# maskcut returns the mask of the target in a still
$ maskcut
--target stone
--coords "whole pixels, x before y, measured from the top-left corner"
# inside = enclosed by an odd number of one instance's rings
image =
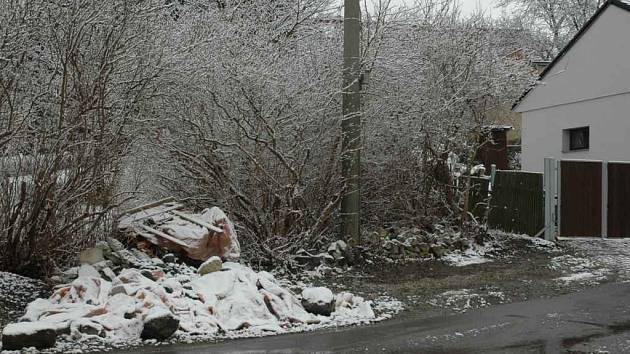
[[[97,323],[93,322],[88,319],[83,318],[73,321],[70,327],[71,329],[71,333],[75,334],[76,338],[80,338],[80,334],[102,337],[106,336],[105,330],[103,326]]]
[[[135,248],[131,250],[131,252],[136,258],[142,262],[149,263],[153,263],[151,257],[145,253]]]
[[[303,290],[302,295],[302,305],[307,312],[317,315],[330,316],[335,309],[335,299],[334,295],[330,289],[322,287],[316,287],[314,288],[308,288]]]
[[[418,255],[422,258],[428,258],[431,254],[431,248],[429,244],[425,243],[421,243],[417,244],[416,248]]]
[[[168,254],[167,254],[162,257],[162,261],[166,263],[177,263],[178,259],[177,258],[174,254],[170,253]]]
[[[210,258],[200,266],[198,270],[198,274],[203,275],[219,271],[223,268],[223,263],[220,257],[215,256]]]
[[[53,347],[56,342],[57,334],[53,324],[41,322],[23,322],[6,325],[2,333],[2,351],[12,351],[19,350],[26,348],[34,347],[38,349],[44,349]]]
[[[107,244],[108,244],[112,252],[119,252],[123,250],[125,250],[125,246],[119,241],[113,238],[108,238],[107,240]]]
[[[463,238],[458,238],[460,239],[456,239],[453,243],[453,246],[461,251],[464,251],[470,248],[472,243],[471,242],[470,240]]]
[[[106,268],[110,268],[113,267],[113,262],[109,261],[110,260],[107,260],[93,264],[91,265],[99,272]]]
[[[90,277],[99,278],[101,277],[99,272],[92,266],[87,264],[83,264],[79,269],[78,274],[79,277]]]
[[[162,340],[168,339],[170,337],[176,332],[179,327],[179,319],[174,316],[169,310],[161,307],[157,307],[150,310],[144,320],[144,326],[140,337],[145,340],[149,339]]]
[[[432,245],[430,248],[432,254],[437,258],[441,258],[445,255],[447,251],[445,247],[443,245],[437,244],[436,245]]]
[[[139,268],[142,266],[142,262],[130,251],[126,249],[122,249],[124,250],[116,251],[115,253],[121,261],[121,264],[126,267],[130,266],[135,268]]]
[[[109,281],[113,281],[116,277],[116,275],[114,271],[111,268],[107,267],[103,269],[100,272],[105,279]]]
[[[79,258],[80,264],[84,264],[93,265],[105,261],[104,255],[103,254],[103,250],[99,248],[90,248],[80,252]]]

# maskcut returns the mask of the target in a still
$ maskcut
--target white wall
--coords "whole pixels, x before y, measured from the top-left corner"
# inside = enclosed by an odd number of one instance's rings
[[[523,113],[522,146],[523,144],[522,162],[523,170],[543,172],[545,157],[553,157],[557,159],[591,159],[613,161],[630,161],[630,93],[531,111]],[[563,152],[563,129],[590,126],[590,149],[583,151]]]
[[[516,108],[516,112],[523,112],[605,96],[630,92],[630,39],[630,12],[613,5],[606,9],[582,36],[542,79],[535,89],[530,92]]]

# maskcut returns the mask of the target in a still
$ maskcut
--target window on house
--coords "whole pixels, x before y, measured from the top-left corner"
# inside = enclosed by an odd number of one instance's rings
[[[590,145],[590,141],[589,127],[583,127],[579,128],[569,129],[565,130],[565,135],[568,139],[568,149],[564,149],[570,151],[580,150],[584,150],[589,149]]]

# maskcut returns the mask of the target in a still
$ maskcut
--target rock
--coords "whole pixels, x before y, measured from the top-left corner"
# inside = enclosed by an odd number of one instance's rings
[[[467,239],[463,238],[458,238],[460,239],[456,239],[453,243],[453,246],[459,250],[464,251],[471,247],[471,241]]]
[[[123,250],[125,250],[125,246],[119,241],[113,238],[108,238],[107,241],[107,243],[110,248],[112,252],[119,252]]]
[[[123,250],[117,251],[114,253],[120,260],[122,266],[128,267],[130,266],[135,268],[139,268],[142,266],[142,262],[130,251],[126,249],[121,249]]]
[[[330,289],[322,287],[318,287],[314,288],[308,288],[303,290],[302,295],[302,305],[306,311],[317,315],[330,316],[335,308],[335,297]]]
[[[115,273],[112,269],[107,267],[107,268],[102,269],[100,272],[106,280],[112,281],[116,278],[116,274]]]
[[[200,266],[198,270],[198,274],[203,275],[204,275],[222,270],[223,263],[220,257],[215,256],[210,258]]]
[[[99,278],[101,277],[99,272],[92,266],[87,264],[83,264],[79,269],[78,274],[79,277],[90,277]]]
[[[422,258],[428,258],[431,254],[431,248],[429,244],[425,243],[419,243],[416,247],[416,249],[419,257],[420,256]]]
[[[338,241],[331,243],[327,250],[330,255],[337,261],[342,260],[346,258],[348,258],[349,251],[349,247],[346,242],[342,240],[338,240]]]
[[[159,269],[155,269],[157,270],[143,270],[141,271],[141,275],[153,281],[157,281],[162,278],[165,277],[165,273],[161,270]]]
[[[168,254],[167,254],[162,257],[162,261],[166,263],[177,263],[178,259],[177,258],[174,254],[170,253]]]
[[[443,245],[437,244],[436,245],[432,245],[430,248],[432,254],[437,258],[441,258],[445,255],[447,251],[445,247]]]
[[[90,248],[81,252],[79,256],[80,264],[85,264],[92,265],[105,261],[105,259],[103,255],[103,250],[99,248]]]
[[[109,261],[110,260],[107,260],[93,264],[91,265],[99,272],[106,268],[110,268],[113,267],[113,262]]]
[[[146,340],[149,339],[163,340],[167,339],[175,333],[179,327],[179,320],[168,310],[162,307],[158,307],[150,310],[144,320],[144,327],[141,334],[141,338]]]
[[[2,333],[2,349],[8,351],[19,350],[25,348],[33,347],[40,349],[50,348],[54,346],[56,342],[57,333],[53,324],[41,322],[23,322],[6,325]]]
[[[136,258],[142,262],[147,263],[153,263],[151,257],[145,253],[135,248],[131,250],[131,252]]]
[[[105,330],[103,326],[88,319],[83,318],[73,321],[70,327],[71,334],[80,339],[81,334],[103,337],[107,336]]]

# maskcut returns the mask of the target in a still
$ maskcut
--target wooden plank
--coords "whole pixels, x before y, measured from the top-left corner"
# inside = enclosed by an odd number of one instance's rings
[[[187,247],[190,245],[188,245],[180,240],[179,240],[172,236],[158,230],[157,230],[145,225],[141,225],[142,228],[148,232],[157,236],[161,237],[178,245],[183,247]]]
[[[218,233],[222,233],[224,232],[222,229],[210,224],[204,222],[198,219],[180,212],[176,211],[171,211],[171,213],[183,219],[194,223],[198,225],[206,228],[211,231]]]
[[[562,206],[561,211],[561,224],[560,235],[566,237],[601,237],[602,233],[602,161],[573,161],[564,160],[560,162],[562,167],[561,182],[562,189],[560,197]]]
[[[119,228],[123,229],[131,226],[139,221],[158,215],[162,214],[166,214],[175,210],[180,209],[184,206],[181,204],[176,204],[162,209],[158,209],[152,212],[148,211],[152,209],[148,209],[136,213],[131,215],[127,215],[121,218],[119,222]],[[144,212],[146,214],[140,214]]]
[[[610,162],[608,165],[608,205],[609,209],[608,216],[608,237],[615,238],[630,237],[630,164],[626,163]]]
[[[169,197],[164,199],[150,203],[133,208],[123,212],[121,215],[128,215],[138,213],[138,212],[153,208],[170,202],[174,202],[176,198],[172,197]]]

